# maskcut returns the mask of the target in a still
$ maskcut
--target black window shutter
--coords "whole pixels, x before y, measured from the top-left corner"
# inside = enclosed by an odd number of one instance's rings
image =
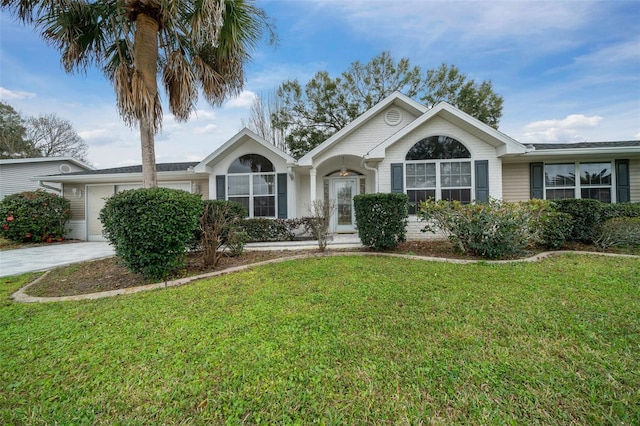
[[[403,163],[392,163],[391,166],[391,193],[404,193],[404,184],[403,167]]]
[[[487,202],[489,199],[489,181],[488,160],[476,160],[474,164],[475,164],[475,202]]]
[[[281,173],[277,175],[277,217],[281,219],[287,219],[287,173]]]
[[[530,198],[544,199],[544,163],[530,163]]]
[[[615,160],[616,184],[616,202],[620,203],[623,202],[630,202],[630,187],[629,164],[629,160]]]
[[[225,200],[226,198],[226,182],[225,175],[216,175],[216,199],[221,200]]]

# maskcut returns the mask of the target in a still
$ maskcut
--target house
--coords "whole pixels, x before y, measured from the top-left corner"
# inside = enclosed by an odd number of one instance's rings
[[[41,189],[61,195],[61,184],[50,183],[46,184],[38,180],[31,180],[31,177],[54,174],[65,174],[74,172],[94,170],[92,167],[72,157],[42,157],[38,158],[0,159],[0,201],[6,196],[11,194]]]
[[[337,207],[331,226],[332,233],[355,233],[353,197],[358,194],[377,192],[404,192],[413,203],[430,197],[467,202],[495,198],[507,201],[521,201],[533,198],[595,198],[605,202],[640,202],[640,141],[525,145],[444,102],[429,109],[400,93],[394,93],[380,102],[340,131],[297,160],[249,130],[245,128],[200,162],[161,164],[157,165],[159,185],[181,189],[200,194],[206,199],[223,199],[237,201],[246,207],[251,217],[290,218],[308,215],[310,202],[319,199],[333,199]],[[136,166],[44,176],[35,179],[62,184],[64,196],[71,198],[73,213],[71,227],[75,238],[94,240],[102,238],[98,214],[104,203],[104,199],[118,191],[141,186],[141,166]],[[407,234],[409,238],[422,238],[421,227],[412,209]]]

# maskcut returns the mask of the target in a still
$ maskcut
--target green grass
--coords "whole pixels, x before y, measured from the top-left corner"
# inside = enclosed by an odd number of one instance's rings
[[[607,424],[640,424],[640,260],[567,255],[532,264],[462,265],[376,257],[317,258],[270,265],[177,288],[93,301],[31,305],[15,304],[5,298],[26,281],[24,277],[2,279],[0,317],[0,424],[307,424]]]

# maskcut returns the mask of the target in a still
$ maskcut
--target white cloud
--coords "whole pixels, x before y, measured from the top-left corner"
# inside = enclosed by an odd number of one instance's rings
[[[192,133],[199,134],[204,134],[212,132],[219,127],[215,124],[207,124],[207,125],[194,128]]]
[[[7,89],[3,87],[0,87],[0,99],[9,100],[18,100],[35,98],[37,94],[30,92],[22,91],[18,91]]]
[[[524,126],[524,133],[522,138],[522,142],[571,142],[584,141],[585,137],[581,134],[581,130],[597,127],[604,118],[596,115],[592,116],[587,116],[580,114],[572,114],[563,119],[559,119],[543,120],[530,123]]]
[[[225,103],[224,108],[250,108],[254,101],[256,97],[256,93],[248,90],[243,90],[238,97],[231,99]]]

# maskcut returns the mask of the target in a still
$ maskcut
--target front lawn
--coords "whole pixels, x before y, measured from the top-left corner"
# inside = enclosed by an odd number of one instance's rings
[[[640,265],[639,259],[567,255],[532,263],[462,265],[382,257],[322,257],[269,265],[176,288],[92,301],[29,305],[10,302],[7,296],[28,281],[29,277],[2,278],[0,316],[0,424],[303,424],[315,422],[325,424],[632,424],[640,422]]]

